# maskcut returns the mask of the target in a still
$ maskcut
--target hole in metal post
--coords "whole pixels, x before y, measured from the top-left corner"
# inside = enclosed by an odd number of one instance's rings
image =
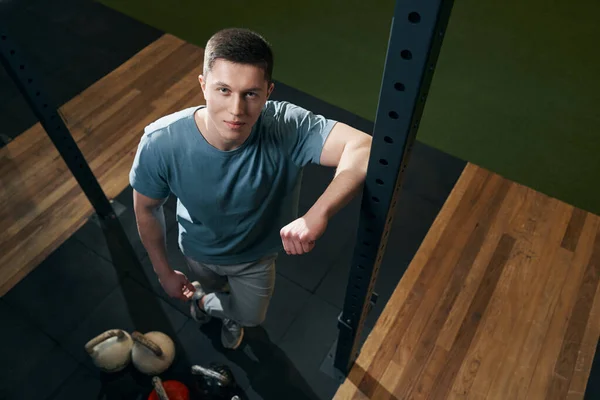
[[[382,185],[385,183],[380,179],[376,179],[376,183],[380,185]]]
[[[411,12],[408,17],[408,20],[412,23],[419,23],[421,19],[421,17],[419,13],[415,12]]]
[[[25,66],[24,65],[20,65],[19,69],[20,67],[20,70],[24,70],[25,68]]]
[[[386,137],[385,135],[384,140],[387,143],[391,143],[389,144],[393,143],[393,139],[391,137],[387,136]]]
[[[1,36],[2,40],[6,40],[7,39],[6,35],[3,35]]]
[[[380,201],[378,198],[373,196],[372,199],[374,202],[379,203]]]
[[[401,55],[401,57],[405,60],[411,60],[412,58],[412,52],[409,50],[402,50]]]
[[[388,161],[384,159],[381,159],[379,160],[380,164],[384,165],[388,165]]]
[[[394,84],[394,88],[399,91],[404,91],[405,89],[405,85],[399,82],[397,82]]]
[[[13,55],[15,54],[15,50],[10,50],[10,54]]]
[[[393,111],[390,111],[392,112],[388,112],[390,113],[388,114],[390,118],[394,119],[398,119],[399,118],[399,114]]]

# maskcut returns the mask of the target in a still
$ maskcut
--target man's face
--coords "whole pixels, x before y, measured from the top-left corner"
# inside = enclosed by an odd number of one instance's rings
[[[265,78],[264,70],[258,67],[250,65],[237,64],[224,60],[218,59],[206,76],[199,77],[206,102],[206,107],[208,119],[207,124],[212,134],[216,134],[223,147],[228,149],[237,147],[247,139],[263,108],[273,88]]]

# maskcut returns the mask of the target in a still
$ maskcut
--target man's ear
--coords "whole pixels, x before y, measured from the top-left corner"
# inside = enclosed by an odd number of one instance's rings
[[[199,82],[201,86],[203,92],[205,92],[206,88],[206,82],[203,75],[201,73],[198,77]]]
[[[267,95],[267,99],[269,98],[271,94],[274,89],[274,85],[275,86],[273,82],[271,82],[268,87]]]

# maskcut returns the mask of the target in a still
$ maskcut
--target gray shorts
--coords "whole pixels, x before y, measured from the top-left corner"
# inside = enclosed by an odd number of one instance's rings
[[[231,265],[217,265],[201,263],[186,256],[186,259],[191,276],[189,276],[191,281],[197,280],[207,294],[204,299],[204,309],[210,315],[215,317],[231,319],[243,326],[256,326],[261,324],[265,319],[269,303],[274,290],[276,272],[275,271],[275,262],[278,254],[274,253],[253,262]]]

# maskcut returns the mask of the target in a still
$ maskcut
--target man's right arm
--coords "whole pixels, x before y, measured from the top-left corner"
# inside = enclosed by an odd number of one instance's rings
[[[168,261],[166,241],[166,226],[163,209],[163,205],[167,199],[152,199],[138,192],[134,188],[134,209],[136,217],[139,235],[144,246],[149,256],[151,263],[161,285],[167,294],[172,297],[185,301],[190,300],[195,289],[183,273],[171,268]]]
[[[133,190],[134,211],[136,216],[138,230],[142,243],[147,251],[155,272],[159,278],[173,272],[168,263],[166,240],[166,226],[163,208],[166,199],[153,199]]]

